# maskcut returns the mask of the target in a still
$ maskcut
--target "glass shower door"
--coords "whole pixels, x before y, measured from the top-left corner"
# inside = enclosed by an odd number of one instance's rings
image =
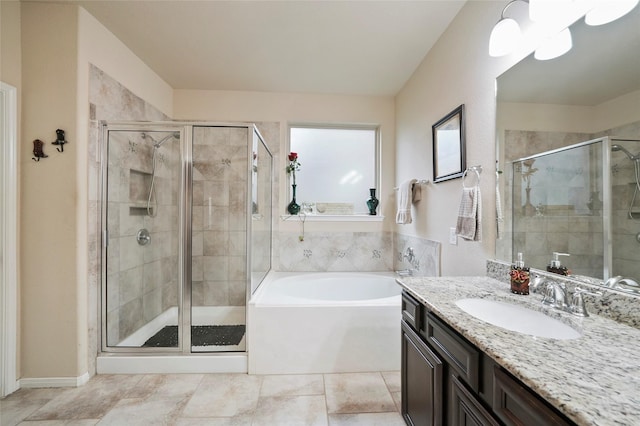
[[[103,350],[114,351],[140,347],[146,350],[179,350],[182,334],[180,325],[180,245],[181,233],[179,208],[182,166],[179,128],[157,127],[143,130],[124,127],[105,127],[103,154],[103,219],[103,281],[102,292]]]
[[[247,229],[249,178],[249,126],[194,126],[192,150],[192,250],[191,305],[192,321],[191,352],[245,351],[245,343],[247,271]]]

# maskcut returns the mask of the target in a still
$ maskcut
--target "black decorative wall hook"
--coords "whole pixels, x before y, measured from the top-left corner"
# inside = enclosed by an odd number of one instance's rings
[[[38,139],[37,139],[33,141],[34,147],[33,149],[33,153],[35,157],[31,157],[34,161],[39,162],[41,158],[46,158],[49,156],[45,154],[44,154],[43,150],[44,142]]]
[[[57,137],[56,141],[52,142],[52,144],[61,146],[58,148],[56,148],[58,152],[64,152],[64,144],[68,143],[69,142],[65,140],[65,131],[61,129],[57,129],[56,131]]]

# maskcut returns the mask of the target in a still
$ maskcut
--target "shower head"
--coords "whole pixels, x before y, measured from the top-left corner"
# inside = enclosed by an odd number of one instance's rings
[[[148,138],[150,139],[152,143],[154,148],[159,148],[163,143],[172,138],[178,139],[179,141],[180,137],[180,132],[174,132],[157,141],[149,134],[147,133],[142,133],[142,138],[144,139]]]
[[[640,159],[640,152],[634,156],[627,149],[620,145],[616,144],[613,144],[611,148],[613,152],[620,151],[624,152],[629,158],[632,161]]]
[[[180,137],[180,133],[178,132],[174,132],[166,136],[158,141],[156,141],[152,138],[151,138],[153,142],[153,147],[157,149],[158,148],[168,140],[172,138],[178,139],[179,141]]]

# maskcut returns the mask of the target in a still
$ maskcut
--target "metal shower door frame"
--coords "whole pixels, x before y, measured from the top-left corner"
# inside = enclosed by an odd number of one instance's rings
[[[185,230],[190,229],[191,215],[191,194],[188,188],[191,171],[185,158],[191,158],[190,139],[191,129],[183,123],[175,122],[113,122],[101,121],[100,142],[100,229],[101,270],[100,293],[100,320],[99,339],[101,352],[112,353],[141,354],[160,354],[164,353],[174,355],[178,353],[190,353],[191,333],[184,333],[186,323],[190,330],[190,297],[185,297],[191,293],[191,265],[185,261],[191,252],[191,234]],[[108,138],[111,131],[148,132],[180,132],[181,174],[179,201],[180,205],[178,219],[178,238],[180,242],[178,246],[178,298],[177,302],[178,314],[178,347],[120,347],[107,345],[107,250],[109,238],[107,225],[108,199],[108,184],[107,180],[108,166]],[[190,228],[184,227],[184,223],[188,224]]]

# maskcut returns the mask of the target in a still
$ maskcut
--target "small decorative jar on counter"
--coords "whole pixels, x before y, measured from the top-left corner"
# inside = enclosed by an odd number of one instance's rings
[[[518,253],[518,260],[511,267],[510,274],[510,278],[511,292],[516,294],[527,295],[529,294],[530,273],[530,269],[524,265],[522,253]]]

